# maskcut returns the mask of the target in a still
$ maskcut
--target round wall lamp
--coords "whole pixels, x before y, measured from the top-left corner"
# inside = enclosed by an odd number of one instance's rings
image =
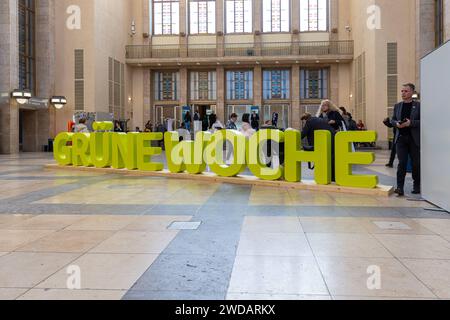
[[[29,101],[32,96],[31,92],[27,90],[22,90],[16,89],[11,93],[11,97],[15,99],[16,100],[18,104],[24,105],[25,104]]]
[[[67,103],[67,99],[63,96],[55,96],[50,99],[51,104],[58,110],[63,108]]]

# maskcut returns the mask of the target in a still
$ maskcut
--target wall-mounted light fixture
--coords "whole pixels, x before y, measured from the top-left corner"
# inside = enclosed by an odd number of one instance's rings
[[[136,24],[134,20],[133,20],[131,24],[131,32],[130,36],[132,37],[136,35]]]
[[[63,96],[53,96],[50,100],[51,104],[57,109],[59,110],[63,108],[67,103],[67,99]]]
[[[16,100],[18,104],[24,105],[25,104],[29,101],[32,96],[31,92],[27,90],[24,90],[16,89],[11,93],[11,97],[15,99]]]

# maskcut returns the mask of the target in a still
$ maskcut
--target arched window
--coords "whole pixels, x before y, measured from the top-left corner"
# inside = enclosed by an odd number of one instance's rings
[[[179,34],[179,0],[153,0],[153,7],[154,35],[174,35]]]
[[[300,20],[301,25],[300,32],[307,32],[322,31],[324,32],[328,31],[328,24],[329,0],[300,0]]]
[[[252,0],[225,0],[225,6],[226,13],[225,17],[226,21],[226,33],[251,33],[253,29],[252,4]]]
[[[290,32],[290,0],[263,0],[263,32]]]
[[[189,18],[190,30],[190,34],[212,34],[216,32],[216,5],[215,0],[190,0],[189,13],[190,11]]]

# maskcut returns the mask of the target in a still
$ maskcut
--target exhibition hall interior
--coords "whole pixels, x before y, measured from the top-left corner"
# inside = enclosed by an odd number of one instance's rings
[[[450,87],[450,0],[7,0],[0,4],[0,300],[227,301],[257,301],[275,306],[277,301],[344,300],[450,300],[450,147],[446,93]],[[211,315],[220,310],[187,308],[183,305],[174,315]],[[245,309],[246,315],[263,314],[267,309]]]

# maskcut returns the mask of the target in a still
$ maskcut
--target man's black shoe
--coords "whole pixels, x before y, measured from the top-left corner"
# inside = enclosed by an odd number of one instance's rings
[[[414,189],[412,192],[412,194],[416,195],[420,195],[421,194],[421,190],[419,189]]]
[[[403,197],[405,194],[403,190],[401,189],[397,189],[394,191],[399,197]]]
[[[385,167],[392,168],[394,167],[394,165],[389,163],[385,165],[387,166]]]

